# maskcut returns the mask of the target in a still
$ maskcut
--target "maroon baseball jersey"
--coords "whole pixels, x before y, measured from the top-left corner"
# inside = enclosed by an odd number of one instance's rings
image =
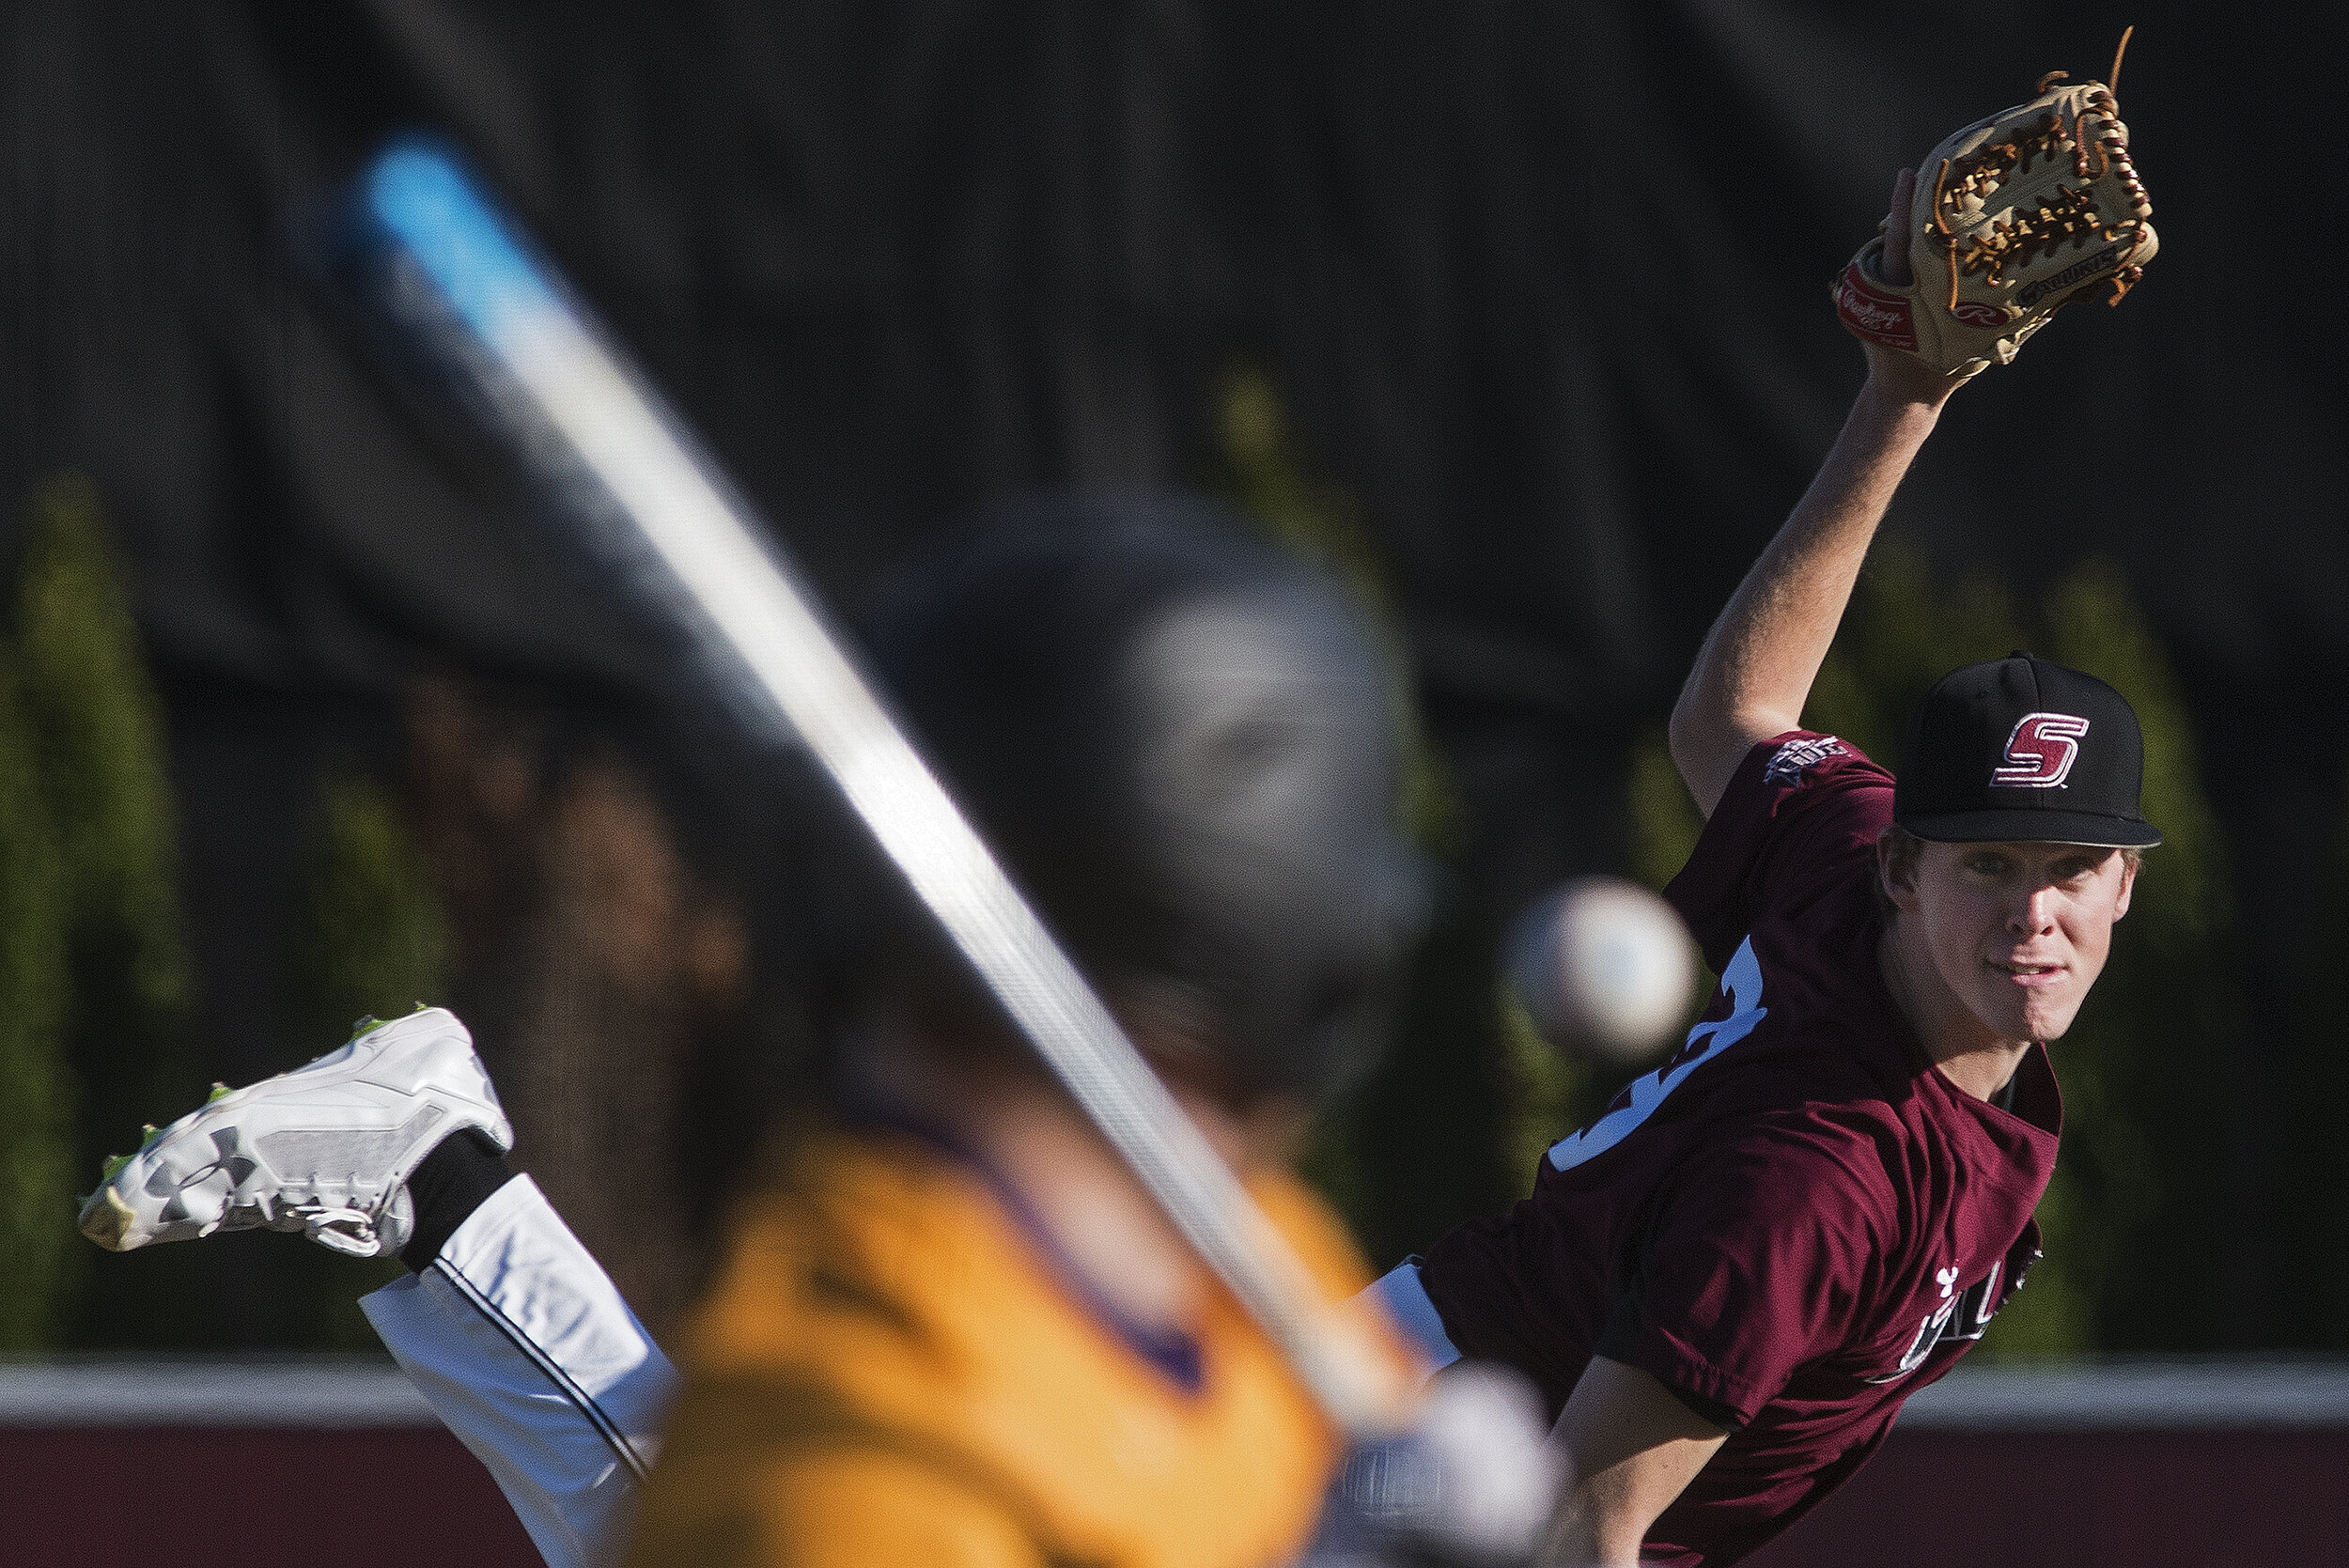
[[[1455,1230],[1424,1260],[1421,1280],[1461,1353],[1524,1369],[1560,1408],[1594,1353],[1646,1370],[1733,1432],[1724,1446],[1651,1530],[1643,1558],[1676,1564],[1726,1565],[1760,1546],[1854,1472],[1881,1443],[1905,1398],[1943,1374],[1990,1321],[2038,1251],[2034,1209],[2056,1160],[2061,1102],[2044,1048],[2032,1048],[1999,1107],[1970,1096],[1934,1069],[1884,988],[1873,844],[1891,815],[1891,775],[1835,737],[1797,731],[1761,745],[1743,762],[1669,893],[1722,980],[1707,1014],[1670,1062],[1634,1081],[1595,1121],[1555,1144],[1542,1162],[1532,1195],[1503,1218]]]

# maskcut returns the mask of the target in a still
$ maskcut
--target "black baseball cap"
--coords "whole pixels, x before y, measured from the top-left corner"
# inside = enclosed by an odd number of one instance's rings
[[[2045,842],[2129,847],[2157,846],[2162,836],[2140,814],[2143,742],[2136,714],[2116,690],[2095,677],[2020,651],[2006,658],[1963,667],[1937,681],[1915,710],[1893,802],[1895,823],[1922,839],[1942,842]]]

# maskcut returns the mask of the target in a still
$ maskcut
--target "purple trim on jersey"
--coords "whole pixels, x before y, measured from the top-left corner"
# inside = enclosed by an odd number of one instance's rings
[[[1189,1396],[1197,1397],[1205,1388],[1204,1351],[1198,1337],[1179,1329],[1158,1329],[1142,1324],[1119,1309],[1093,1284],[1047,1227],[1023,1192],[976,1149],[938,1124],[902,1108],[860,1098],[850,1113],[849,1126],[894,1132],[926,1144],[963,1165],[985,1185],[1034,1252],[1049,1276],[1094,1323]]]
[[[1890,817],[1892,778],[1844,741],[1797,731],[1754,748],[1726,789],[1688,864],[1667,891],[1724,983],[1679,1054],[1629,1087],[1592,1125],[1559,1141],[1540,1164],[1532,1195],[1501,1219],[1462,1226],[1429,1250],[1421,1281],[1460,1352],[1520,1367],[1560,1408],[1598,1344],[1735,1424],[1724,1446],[1650,1531],[1646,1560],[1717,1568],[1752,1552],[1847,1478],[1881,1443],[1906,1395],[1942,1375],[2015,1288],[2038,1248],[2030,1215],[2052,1172],[2061,1105],[2044,1050],[2034,1048],[2018,1072],[2012,1111],[1972,1098],[1933,1067],[1885,989],[1879,964],[1874,843]]]

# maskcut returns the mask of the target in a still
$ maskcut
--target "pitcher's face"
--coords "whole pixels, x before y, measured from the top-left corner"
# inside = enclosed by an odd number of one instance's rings
[[[2052,1041],[2066,1032],[2108,959],[2113,925],[2128,909],[2136,869],[2120,849],[2039,842],[1949,843],[1924,843],[1911,881],[1894,881],[1889,890],[1911,936],[1950,990],[1982,1026],[2001,1039]]]

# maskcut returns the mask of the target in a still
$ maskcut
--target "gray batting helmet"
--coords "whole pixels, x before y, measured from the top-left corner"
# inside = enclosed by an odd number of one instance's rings
[[[941,775],[1112,1002],[1176,1026],[1151,1033],[1162,1057],[1169,1039],[1200,1041],[1207,1061],[1169,1063],[1236,1100],[1272,1091],[1321,1098],[1366,1067],[1383,1035],[1389,983],[1420,922],[1422,878],[1398,825],[1398,724],[1391,683],[1358,612],[1329,582],[1258,541],[1224,508],[1200,498],[1068,496],[1027,501],[984,517],[964,542],[907,576],[885,599],[869,635],[878,673]]]

